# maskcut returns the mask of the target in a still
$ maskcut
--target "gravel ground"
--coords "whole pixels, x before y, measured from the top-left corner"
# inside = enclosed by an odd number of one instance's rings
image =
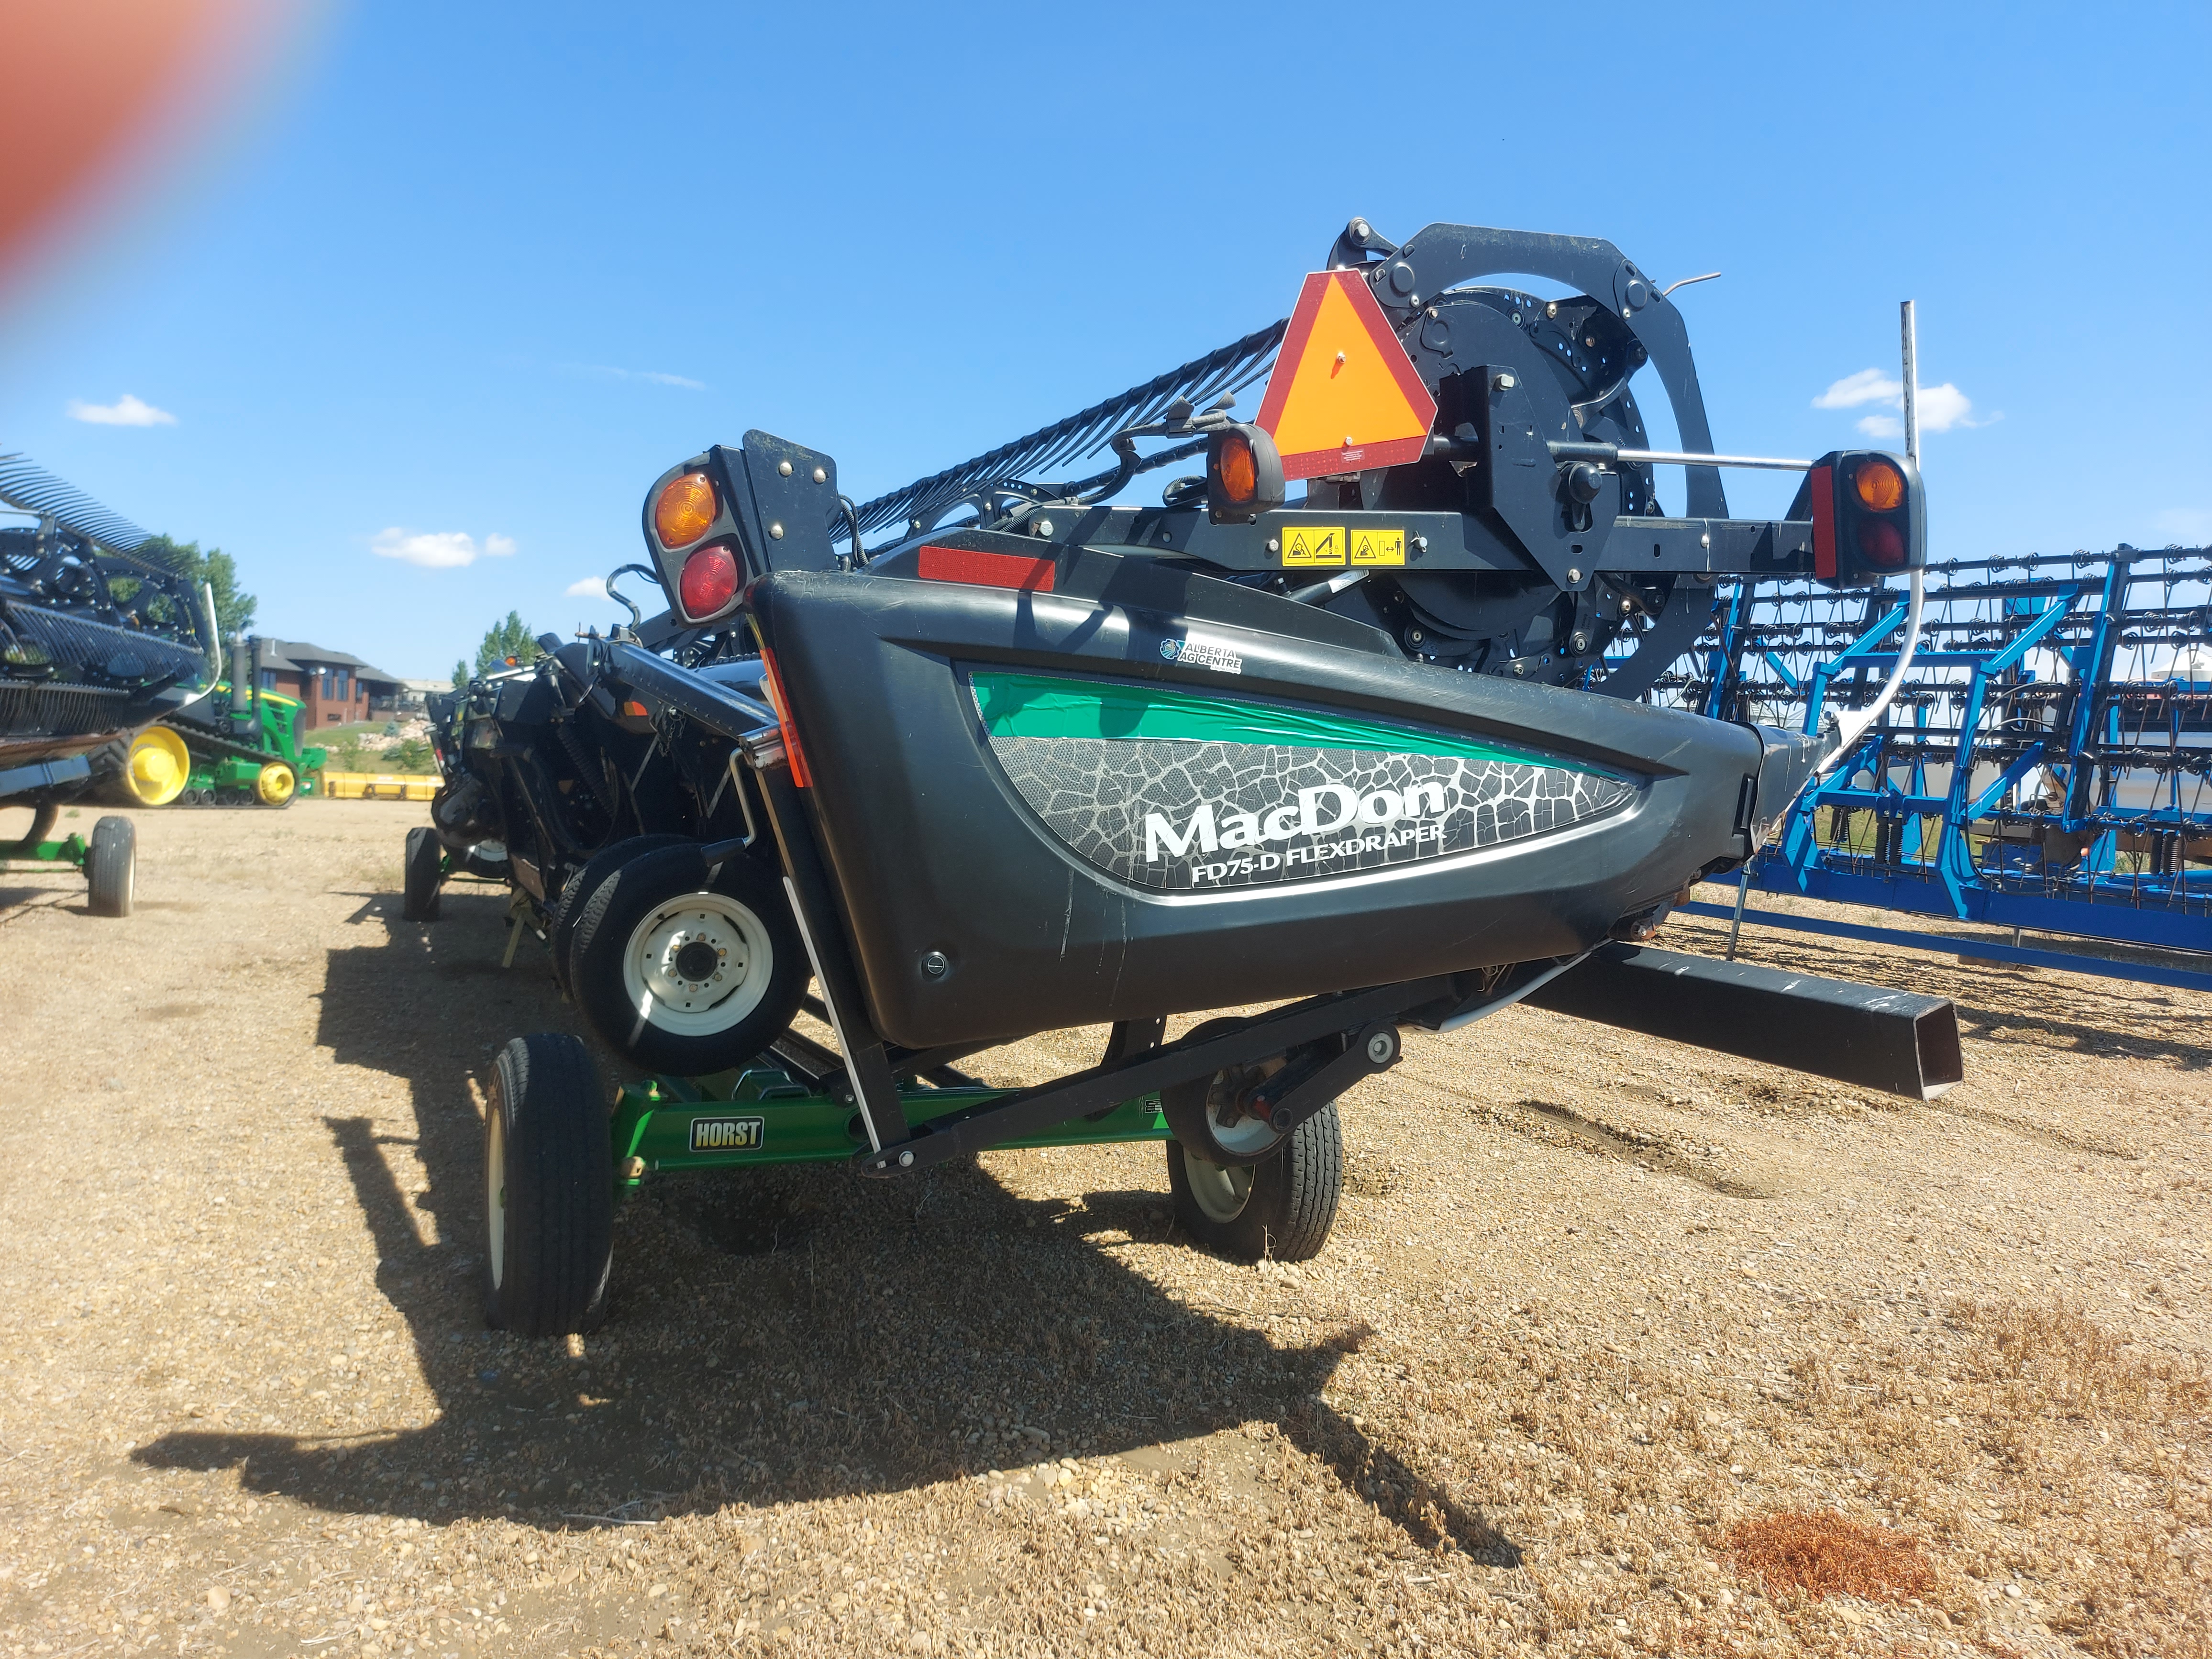
[[[1346,1098],[1348,1190],[1331,1247],[1304,1268],[1229,1265],[1171,1237],[1157,1146],[1001,1154],[907,1184],[804,1170],[650,1191],[618,1220],[614,1321],[586,1341],[527,1343],[483,1331],[476,1302],[481,1087],[495,1046],[518,1032],[574,1028],[532,941],[501,971],[502,896],[460,886],[428,928],[398,919],[398,853],[419,805],[302,801],[286,812],[141,812],[140,913],[123,922],[90,918],[74,877],[0,874],[0,951],[11,993],[0,1049],[11,1108],[0,1129],[0,1653],[1210,1655],[1531,1652],[2207,1655],[2212,1575],[2206,1350],[2212,999],[1753,930],[1748,958],[1953,994],[1961,1005],[1969,1080],[1933,1105],[1909,1105],[1527,1010],[1408,1044],[1405,1064]],[[1758,1573],[1735,1528],[1802,1511],[1920,1540],[1929,1576],[1893,1596],[1812,1595]],[[994,1079],[1042,1079],[1096,1056],[1093,1031],[1032,1041],[981,1067]],[[1717,949],[1718,928],[1685,923],[1661,942]]]

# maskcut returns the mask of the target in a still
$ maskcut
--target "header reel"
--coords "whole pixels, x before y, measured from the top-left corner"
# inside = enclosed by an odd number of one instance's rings
[[[748,582],[772,570],[849,568],[955,530],[1033,555],[1070,544],[1165,561],[1301,599],[1386,632],[1407,656],[1445,666],[1633,698],[1705,630],[1721,577],[1812,576],[1839,586],[1875,584],[1925,562],[1924,514],[1917,471],[1901,457],[1842,451],[1811,462],[1716,454],[1685,326],[1664,291],[1607,242],[1441,224],[1397,246],[1355,219],[1332,248],[1329,270],[1308,276],[1293,316],[1001,448],[856,507],[837,494],[830,459],[757,431],[670,470],[648,496],[643,528],[678,623],[707,628],[735,614]],[[1723,465],[1805,471],[1808,487],[1780,521],[1731,519],[1721,477]],[[1668,402],[1683,451],[1654,452],[1632,382],[1649,368]],[[1203,474],[1176,476],[1156,508],[1110,504],[1139,474],[1180,462],[1203,464]],[[1685,513],[1669,516],[1657,501],[1656,467],[1685,466]],[[1516,271],[1580,291],[1556,300],[1485,280]],[[1114,465],[1072,482],[1043,481],[1069,463],[1111,452]],[[1267,376],[1256,419],[1232,419],[1237,396]],[[888,526],[892,539],[864,550],[861,536]]]

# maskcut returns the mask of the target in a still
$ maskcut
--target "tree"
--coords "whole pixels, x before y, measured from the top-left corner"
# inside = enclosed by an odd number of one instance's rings
[[[203,552],[197,543],[179,543],[166,535],[155,535],[135,550],[139,556],[158,562],[167,563],[188,577],[196,592],[204,582],[214,589],[219,632],[224,639],[252,630],[258,608],[257,598],[240,586],[238,572],[233,557],[216,547]]]
[[[503,665],[510,659],[519,665],[532,662],[541,654],[532,629],[521,619],[518,611],[510,611],[506,618],[488,630],[476,653],[476,673],[481,675]]]
[[[468,664],[465,659],[457,659],[452,678],[453,686],[455,690],[459,690],[466,687],[471,678]]]
[[[257,597],[240,589],[234,560],[218,548],[203,552],[197,543],[179,543],[167,535],[155,535],[133,550],[139,557],[172,568],[186,580],[194,596],[190,617],[173,615],[171,601],[165,594],[147,608],[151,619],[168,626],[196,627],[198,609],[198,592],[204,582],[214,589],[219,632],[223,640],[252,629],[258,607]],[[125,603],[138,592],[142,583],[134,576],[112,576],[109,591],[118,603]]]

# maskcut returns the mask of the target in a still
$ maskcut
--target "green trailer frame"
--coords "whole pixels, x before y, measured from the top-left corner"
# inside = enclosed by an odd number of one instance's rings
[[[808,1163],[848,1164],[866,1144],[862,1120],[851,1098],[818,1092],[781,1066],[758,1064],[696,1079],[658,1076],[621,1086],[610,1119],[617,1198],[635,1193],[650,1176]],[[1006,1150],[1167,1140],[1171,1135],[1157,1092],[1120,1103],[1095,1116],[1078,1117],[1048,1132],[1006,1141]],[[909,1121],[917,1125],[1020,1092],[977,1085],[935,1085],[902,1083],[898,1096]]]
[[[74,831],[62,838],[0,844],[0,873],[16,864],[43,866],[65,864],[82,871],[88,860],[89,844],[82,835]]]

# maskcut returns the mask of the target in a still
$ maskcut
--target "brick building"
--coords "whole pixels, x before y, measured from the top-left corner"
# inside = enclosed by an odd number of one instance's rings
[[[392,718],[398,712],[403,682],[354,656],[302,641],[257,639],[254,643],[254,667],[259,688],[298,699],[303,705],[303,726],[312,727]]]

